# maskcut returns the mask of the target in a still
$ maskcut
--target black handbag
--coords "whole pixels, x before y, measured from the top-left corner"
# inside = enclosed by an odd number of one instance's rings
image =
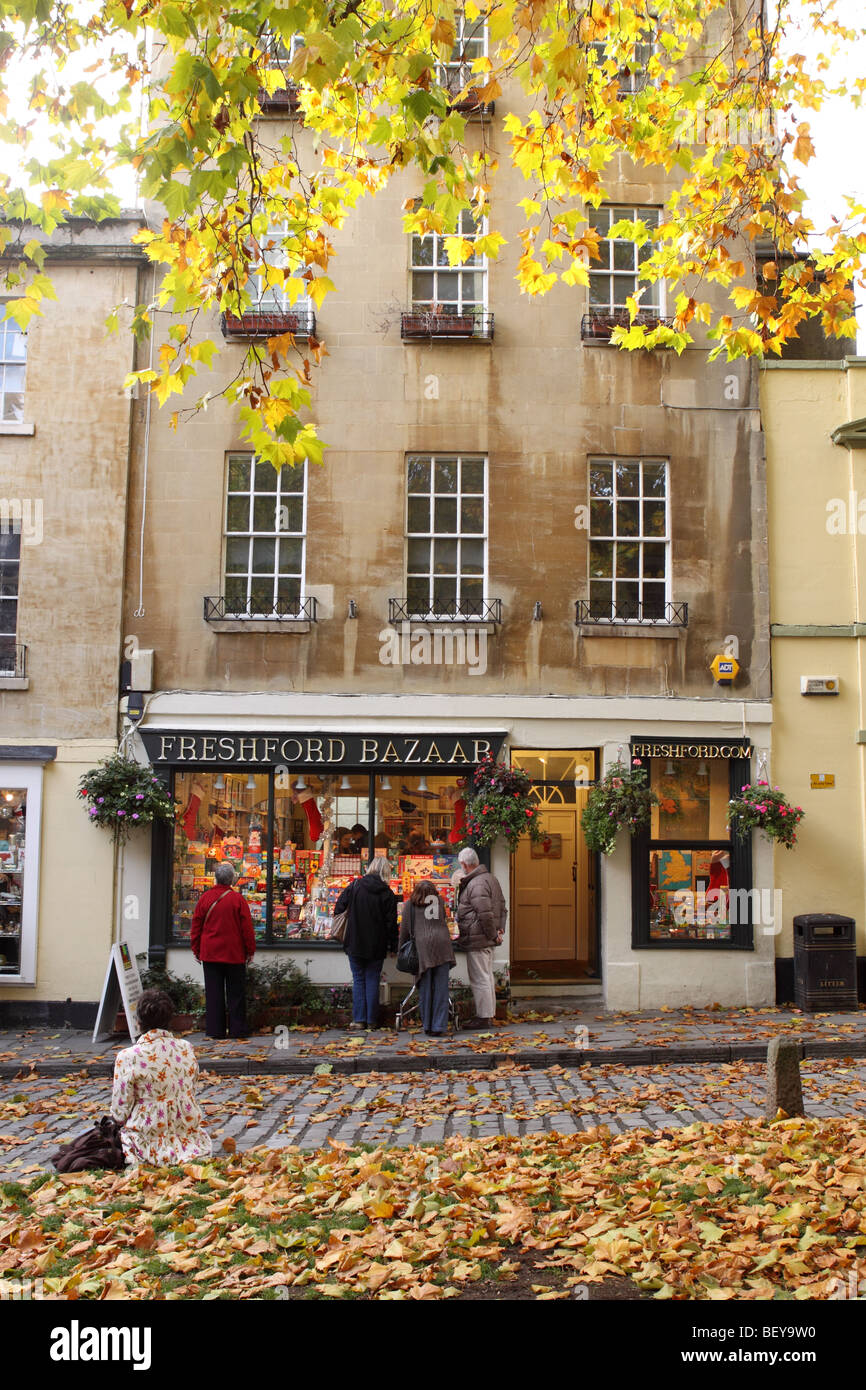
[[[399,972],[410,974],[416,977],[420,974],[420,964],[417,947],[414,937],[414,907],[410,919],[410,934],[399,948],[396,960],[396,967]]]
[[[61,1146],[53,1156],[51,1161],[58,1172],[77,1172],[89,1169],[122,1169],[126,1163],[121,1141],[121,1125],[111,1117],[103,1116],[95,1126],[66,1145]]]

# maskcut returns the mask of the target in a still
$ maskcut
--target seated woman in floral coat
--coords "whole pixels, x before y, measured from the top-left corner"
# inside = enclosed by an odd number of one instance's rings
[[[194,1095],[199,1070],[193,1046],[166,1030],[175,1009],[170,997],[164,991],[148,990],[142,994],[137,1007],[138,1020],[144,1032],[134,1045],[119,1052],[115,1061],[111,1116],[122,1125],[121,1140],[127,1164],[172,1165],[212,1155],[212,1142],[203,1125],[203,1116]]]

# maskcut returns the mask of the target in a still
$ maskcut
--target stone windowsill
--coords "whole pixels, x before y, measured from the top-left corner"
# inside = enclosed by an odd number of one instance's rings
[[[687,632],[687,628],[666,624],[654,625],[650,624],[608,623],[576,623],[578,635],[584,637],[636,638],[643,639],[653,638],[670,639],[684,638]]]
[[[35,433],[35,424],[26,422],[15,422],[7,421],[5,422],[0,422],[0,435],[19,436],[33,436]]]
[[[313,624],[308,620],[296,620],[218,619],[207,620],[207,626],[216,633],[247,634],[305,634],[311,631]]]
[[[29,678],[23,677],[0,677],[0,691],[5,690],[28,690],[30,682]]]
[[[396,631],[401,631],[404,623],[409,624],[409,635],[435,629],[451,631],[480,632],[495,634],[498,624],[491,620],[474,620],[470,618],[436,618],[422,619],[415,617],[409,619],[393,619],[390,624]]]

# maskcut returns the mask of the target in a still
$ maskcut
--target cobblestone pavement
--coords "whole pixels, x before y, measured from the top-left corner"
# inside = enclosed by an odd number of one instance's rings
[[[577,1069],[504,1066],[491,1071],[432,1071],[417,1075],[395,1074],[223,1077],[202,1081],[199,1094],[216,1152],[225,1139],[240,1147],[297,1145],[314,1149],[330,1139],[351,1145],[437,1143],[456,1133],[478,1137],[545,1131],[572,1132],[605,1123],[614,1133],[641,1127],[657,1130],[761,1116],[764,1097],[764,1069],[757,1064],[641,1068],[609,1066]],[[7,1082],[0,1093],[0,1180],[26,1180],[47,1166],[57,1145],[75,1136],[110,1106],[109,1082],[72,1076]],[[806,1113],[816,1117],[866,1116],[866,1065],[817,1060],[802,1065]]]

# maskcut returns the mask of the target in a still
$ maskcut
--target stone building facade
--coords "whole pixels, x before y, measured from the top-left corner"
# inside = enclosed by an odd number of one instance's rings
[[[102,757],[116,751],[118,667],[121,645],[132,405],[122,386],[134,362],[129,334],[107,335],[104,322],[117,305],[136,303],[142,254],[130,242],[143,217],[133,213],[98,225],[75,219],[48,238],[46,267],[57,292],[23,334],[7,316],[2,324],[4,373],[0,429],[0,568],[2,572],[0,671],[0,1018],[86,1022],[98,997],[113,932],[120,931],[111,840],[89,825],[76,792],[81,775]],[[17,228],[24,240],[40,233]]]

